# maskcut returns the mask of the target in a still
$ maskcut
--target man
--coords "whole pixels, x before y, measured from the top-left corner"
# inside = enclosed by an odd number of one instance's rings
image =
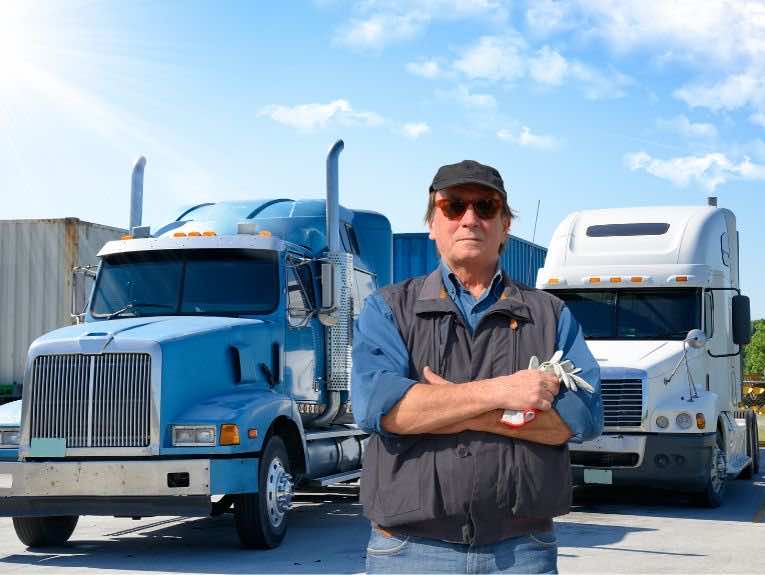
[[[495,169],[470,160],[439,168],[430,188],[426,221],[441,258],[441,266],[430,275],[380,289],[367,299],[354,334],[352,401],[357,424],[371,433],[364,462],[360,496],[373,528],[367,552],[367,573],[421,572],[477,573],[486,572],[529,573],[557,572],[557,548],[552,518],[569,512],[571,492],[568,441],[583,441],[597,436],[603,428],[598,366],[585,344],[580,328],[562,301],[549,294],[511,281],[499,268],[499,258],[513,218],[501,176]],[[554,375],[527,369],[532,355],[547,361],[558,349],[582,371],[579,375],[594,387],[594,393],[567,390]],[[535,413],[534,419],[513,429],[499,422],[505,409]]]

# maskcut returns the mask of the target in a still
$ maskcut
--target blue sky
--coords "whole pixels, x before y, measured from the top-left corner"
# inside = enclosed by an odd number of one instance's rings
[[[173,2],[0,1],[0,219],[74,216],[114,226],[128,225],[130,168],[139,154],[147,157],[144,221],[156,225],[173,218],[180,206],[206,201],[279,196],[319,198],[324,195],[324,154],[338,136],[347,142],[341,161],[341,201],[348,207],[378,210],[388,215],[395,231],[421,231],[427,187],[438,165],[468,158],[497,166],[509,187],[511,204],[520,214],[512,233],[532,240],[537,200],[542,202],[535,240],[545,246],[558,221],[575,209],[654,205],[703,204],[709,194],[737,214],[742,246],[741,284],[752,300],[753,317],[765,317],[765,269],[762,261],[765,163],[765,3],[742,0],[667,1],[591,0],[538,1],[464,0]]]

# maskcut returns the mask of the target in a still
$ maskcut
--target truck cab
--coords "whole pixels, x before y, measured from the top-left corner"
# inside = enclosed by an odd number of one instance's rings
[[[137,226],[130,236],[105,244],[84,323],[52,331],[36,340],[29,350],[23,395],[18,461],[0,463],[0,514],[13,517],[17,535],[30,547],[61,544],[71,536],[79,515],[149,516],[162,515],[202,516],[233,511],[239,539],[244,547],[271,548],[282,542],[295,485],[309,483],[325,485],[358,478],[366,436],[353,423],[349,392],[352,323],[366,294],[391,281],[392,236],[389,221],[379,213],[342,209],[337,200],[337,157],[343,145],[339,141],[328,155],[328,200],[275,199],[203,204],[181,211],[176,219],[154,232]]]
[[[604,434],[595,440],[569,446],[575,484],[645,485],[691,492],[703,505],[719,506],[728,476],[750,475],[758,469],[756,419],[737,410],[741,397],[741,346],[749,341],[749,300],[739,290],[739,247],[735,216],[731,211],[711,206],[680,206],[607,209],[575,212],[562,221],[552,237],[544,267],[538,273],[537,286],[563,299],[581,325],[587,342],[601,369],[601,385],[604,408]]]

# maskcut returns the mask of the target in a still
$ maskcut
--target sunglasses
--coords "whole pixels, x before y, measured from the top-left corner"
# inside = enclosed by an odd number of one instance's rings
[[[446,218],[450,220],[456,220],[461,218],[465,213],[470,205],[472,206],[475,213],[480,219],[487,220],[493,219],[500,210],[502,206],[501,202],[497,197],[491,198],[483,198],[468,200],[453,198],[442,198],[435,201],[436,206],[440,209]]]

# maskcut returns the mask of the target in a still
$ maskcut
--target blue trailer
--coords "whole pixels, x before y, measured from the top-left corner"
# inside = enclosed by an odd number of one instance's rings
[[[184,211],[172,222],[153,232],[140,225],[140,201],[134,203],[130,237],[107,243],[99,254],[100,265],[83,323],[50,332],[35,341],[28,352],[19,434],[6,424],[2,437],[17,438],[18,459],[0,461],[0,515],[12,517],[17,536],[29,547],[55,546],[69,540],[80,515],[143,517],[161,515],[198,516],[233,512],[240,543],[247,548],[276,548],[285,535],[294,488],[299,484],[327,485],[359,478],[366,435],[354,425],[349,398],[352,324],[366,295],[393,280],[393,237],[388,218],[375,212],[344,209],[338,202],[337,161],[343,142],[337,142],[327,157],[327,201],[279,199],[201,204]],[[397,267],[418,263],[410,246],[428,240],[398,236]],[[141,197],[143,162],[136,164],[133,198]]]

